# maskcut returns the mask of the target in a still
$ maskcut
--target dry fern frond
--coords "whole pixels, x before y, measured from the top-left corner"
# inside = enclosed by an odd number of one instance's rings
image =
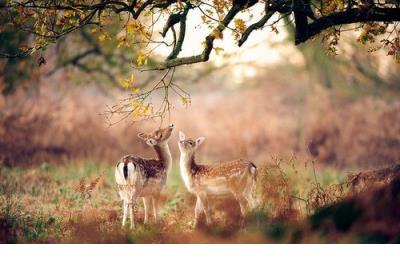
[[[281,166],[282,159],[273,158],[273,162],[261,168],[261,178],[260,182],[261,192],[261,199],[262,205],[267,206],[273,218],[286,218],[291,215],[292,211],[291,189],[291,185],[289,180],[286,175]]]
[[[90,193],[88,194],[92,193],[92,192],[95,188],[99,182],[100,180],[100,178],[98,177],[96,178],[92,181],[89,184],[87,188],[87,193]]]
[[[92,194],[92,193],[98,184],[100,180],[100,177],[97,177],[88,184],[86,185],[83,179],[81,180],[80,180],[79,184],[74,187],[74,191],[78,192],[83,199],[87,198],[91,198]]]
[[[85,183],[83,179],[81,180],[80,180],[78,185],[74,186],[73,190],[78,193],[81,194],[81,195],[85,193]]]

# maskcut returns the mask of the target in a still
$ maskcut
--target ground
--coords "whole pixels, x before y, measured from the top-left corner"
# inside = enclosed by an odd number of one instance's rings
[[[135,209],[136,228],[131,230],[128,226],[121,228],[121,203],[117,192],[113,174],[114,170],[112,165],[87,161],[70,161],[59,164],[43,163],[37,166],[9,168],[3,166],[0,173],[1,177],[0,195],[1,205],[1,222],[0,241],[8,243],[268,243],[297,242],[293,237],[293,232],[302,227],[306,219],[312,212],[309,198],[317,180],[318,185],[325,188],[332,184],[341,184],[345,179],[345,175],[339,171],[327,168],[315,169],[313,165],[301,164],[292,160],[285,162],[277,160],[260,167],[258,179],[258,207],[247,215],[244,227],[240,225],[239,207],[233,199],[213,199],[214,221],[212,226],[203,226],[199,229],[193,230],[193,223],[195,198],[187,192],[180,178],[178,166],[174,166],[161,197],[160,222],[143,225],[143,206],[140,200]],[[324,242],[329,240],[322,237],[317,237],[313,234],[302,238],[300,242]]]

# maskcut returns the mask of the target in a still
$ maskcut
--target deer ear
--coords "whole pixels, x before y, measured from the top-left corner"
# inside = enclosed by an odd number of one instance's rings
[[[150,138],[146,141],[146,145],[147,144],[151,146],[155,146],[157,143],[157,141],[152,138]]]
[[[179,140],[181,141],[185,140],[185,134],[181,131],[179,131]]]
[[[205,139],[205,137],[198,137],[200,138],[196,139],[196,147],[200,146],[204,141]]]
[[[147,140],[147,134],[143,133],[139,133],[137,136],[143,140]]]

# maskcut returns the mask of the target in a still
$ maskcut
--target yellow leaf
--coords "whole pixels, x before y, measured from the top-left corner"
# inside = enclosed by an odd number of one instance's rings
[[[135,79],[135,78],[133,74],[129,77],[131,78],[125,79],[120,79],[120,84],[123,88],[128,89],[132,87],[133,87],[133,86]]]
[[[132,86],[135,80],[135,78],[133,74],[131,74],[129,81],[129,82]]]
[[[92,33],[96,33],[98,31],[97,28],[95,28],[91,30]]]
[[[107,37],[103,34],[102,34],[98,37],[98,41],[100,42],[104,42],[106,38]]]
[[[223,35],[222,31],[218,30],[220,29],[215,28],[212,33],[212,34],[215,38],[216,39],[223,39]]]
[[[182,96],[180,99],[183,105],[186,106],[190,105],[191,104],[191,100],[190,97],[186,97]]]
[[[148,58],[148,56],[142,52],[140,50],[137,57],[137,65],[140,66],[144,64],[147,64]]]
[[[119,81],[121,86],[126,89],[129,88],[129,82],[126,80],[121,79],[120,81]]]
[[[140,92],[140,88],[136,87],[133,87],[131,90],[132,93],[136,94]]]
[[[214,50],[216,54],[217,55],[221,54],[219,53],[222,52],[225,50],[223,48],[219,47],[214,47]]]
[[[247,29],[246,22],[245,24],[244,20],[237,18],[239,19],[235,19],[234,22],[234,23],[236,30],[237,30],[242,33]]]

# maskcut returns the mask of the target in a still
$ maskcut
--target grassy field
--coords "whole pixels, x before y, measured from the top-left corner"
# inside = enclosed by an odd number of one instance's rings
[[[316,170],[312,163],[305,164],[289,160],[285,161],[273,160],[260,168],[258,179],[258,207],[249,213],[244,226],[240,226],[239,205],[232,199],[213,199],[214,214],[214,224],[208,227],[204,226],[194,231],[193,224],[195,198],[186,191],[180,178],[178,166],[174,166],[161,197],[160,221],[156,224],[152,223],[143,225],[143,206],[140,200],[135,208],[135,218],[138,222],[135,229],[121,228],[121,205],[114,180],[114,169],[112,165],[86,161],[68,162],[56,165],[46,163],[26,168],[0,168],[0,195],[1,213],[0,242],[13,243],[266,243],[297,242],[326,242],[325,237],[312,234],[296,239],[296,234],[306,228],[305,224],[308,216],[313,213],[315,209],[338,199],[341,195],[322,200],[314,198],[313,193],[318,187],[329,188],[333,184],[339,184],[345,180],[344,173],[329,168]],[[83,191],[80,187],[87,187]]]

